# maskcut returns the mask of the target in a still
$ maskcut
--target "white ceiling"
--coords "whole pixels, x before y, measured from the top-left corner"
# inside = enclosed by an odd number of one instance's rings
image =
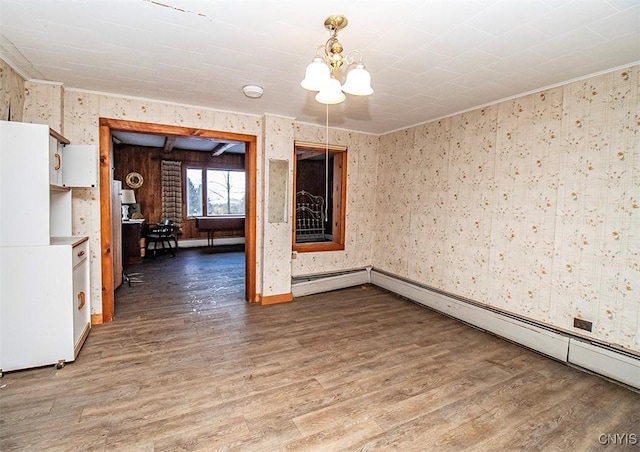
[[[345,14],[350,24],[338,34],[346,52],[359,49],[372,76],[373,96],[364,97],[349,96],[343,104],[330,107],[330,124],[335,127],[380,134],[640,60],[640,0],[355,0],[347,1],[261,0],[0,0],[0,56],[27,78],[61,82],[68,88],[106,92],[260,115],[267,113],[292,117],[302,122],[325,124],[325,106],[317,103],[299,84],[316,48],[330,37],[322,25],[326,17],[333,14]],[[266,91],[261,99],[247,99],[241,91],[244,84],[260,84]]]

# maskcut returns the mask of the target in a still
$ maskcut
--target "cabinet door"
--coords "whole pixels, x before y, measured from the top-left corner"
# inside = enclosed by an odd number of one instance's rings
[[[51,185],[61,186],[63,185],[62,172],[62,166],[63,144],[58,142],[56,138],[50,135],[49,140],[49,179]]]
[[[97,160],[97,151],[95,145],[68,145],[64,147],[64,166],[62,174],[62,184],[66,187],[93,187],[97,186],[98,169]]]
[[[72,307],[73,313],[73,334],[74,356],[77,356],[90,326],[90,311],[89,288],[89,260],[85,258],[73,268],[73,303]],[[74,247],[74,256],[77,250]]]

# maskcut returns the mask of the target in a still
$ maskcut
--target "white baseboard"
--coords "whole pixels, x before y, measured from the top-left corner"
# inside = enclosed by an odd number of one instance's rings
[[[338,274],[319,275],[311,276],[306,279],[301,279],[292,283],[292,294],[296,297],[325,292],[369,283],[369,272],[365,269],[361,269]]]
[[[636,358],[614,350],[580,340],[571,338],[570,342],[568,360],[571,363],[636,388],[640,388],[640,360]]]
[[[370,283],[388,290],[432,309],[529,348],[560,361],[572,364],[636,388],[640,389],[640,358],[605,345],[596,345],[560,331],[484,307],[444,294],[388,274],[379,272],[374,269],[370,273]]]

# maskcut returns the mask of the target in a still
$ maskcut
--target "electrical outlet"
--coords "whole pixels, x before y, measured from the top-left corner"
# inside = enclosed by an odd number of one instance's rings
[[[573,326],[576,328],[582,329],[587,331],[590,332],[592,331],[592,322],[586,320],[575,318],[574,319]]]

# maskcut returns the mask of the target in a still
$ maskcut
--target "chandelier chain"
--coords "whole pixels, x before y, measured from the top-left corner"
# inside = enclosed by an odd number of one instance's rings
[[[328,207],[329,175],[329,119],[329,104],[326,104],[326,117],[325,140],[325,201],[324,206],[325,210],[324,214],[325,222],[326,224],[328,221]]]

